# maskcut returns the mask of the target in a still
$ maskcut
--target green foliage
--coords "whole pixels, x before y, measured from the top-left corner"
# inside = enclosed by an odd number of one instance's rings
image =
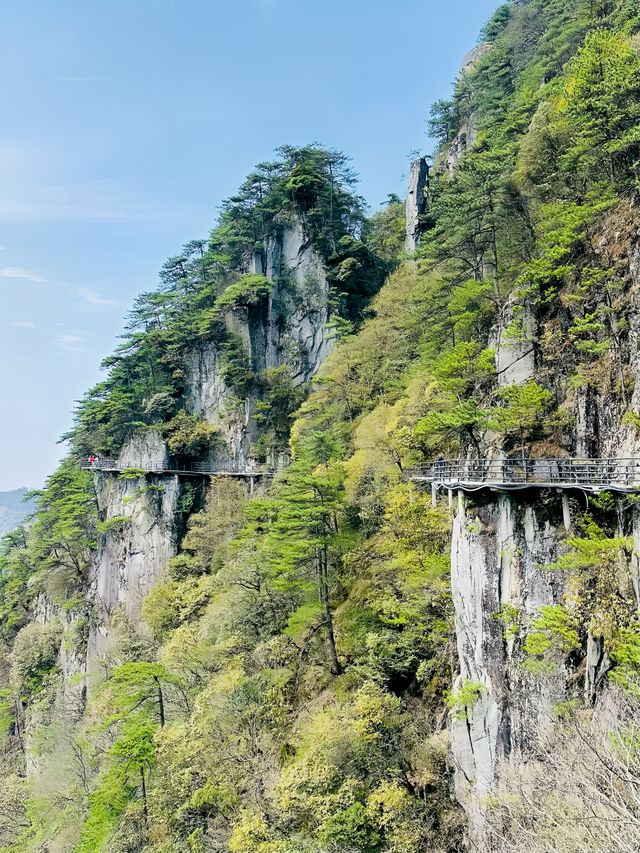
[[[294,384],[289,369],[284,365],[280,367],[267,369],[260,375],[261,397],[257,402],[254,418],[262,427],[261,437],[258,447],[258,454],[266,455],[270,451],[282,451],[286,449],[296,413],[305,398],[307,389],[303,385]]]
[[[437,383],[431,394],[427,414],[416,422],[413,430],[415,437],[427,447],[443,448],[453,444],[464,445],[465,437],[477,445],[477,432],[486,426],[488,418],[488,409],[478,401],[478,396],[489,387],[495,373],[493,350],[483,350],[477,342],[465,342],[456,345],[433,362],[432,371]]]
[[[161,664],[142,661],[124,663],[114,669],[110,674],[101,691],[100,702],[106,713],[104,725],[109,726],[130,716],[144,712],[147,718],[157,717],[158,724],[164,725],[166,711],[162,686],[174,680]]]
[[[0,631],[5,639],[11,639],[28,620],[30,602],[44,584],[54,585],[63,591],[62,599],[73,596],[85,582],[92,554],[97,542],[98,530],[97,510],[91,477],[71,460],[65,460],[57,471],[48,479],[44,489],[36,493],[36,513],[33,522],[4,538],[0,550]]]
[[[99,523],[97,529],[100,534],[104,534],[121,531],[130,521],[130,518],[124,515],[117,516],[114,516]]]
[[[125,767],[121,764],[117,764],[103,775],[96,789],[89,794],[89,803],[88,814],[82,830],[76,853],[94,853],[103,849],[111,834],[118,820],[123,813],[132,794],[132,790]]]
[[[506,437],[513,436],[519,437],[521,451],[524,457],[526,439],[543,426],[545,416],[549,409],[553,398],[551,392],[540,386],[537,382],[530,380],[524,384],[508,386],[500,391],[502,405],[494,410],[491,419],[491,426],[499,432],[503,433]]]
[[[142,615],[144,620],[154,631],[157,635],[161,635],[172,629],[201,615],[209,600],[210,594],[209,586],[206,579],[195,577],[180,581],[173,579],[162,581],[155,585],[146,596],[143,606]]]
[[[446,701],[447,707],[453,712],[455,719],[466,719],[470,711],[473,712],[473,707],[482,696],[486,694],[487,688],[483,683],[470,680],[464,680],[458,688],[446,694]]]
[[[405,239],[405,205],[396,197],[390,196],[387,203],[377,212],[367,219],[363,232],[363,240],[377,258],[383,263],[385,273],[389,274],[397,268],[403,255]]]
[[[347,159],[319,146],[280,149],[277,161],[260,164],[224,208],[208,240],[194,241],[162,267],[160,289],[137,299],[120,348],[106,362],[107,376],[79,405],[73,452],[115,454],[130,434],[143,427],[162,430],[172,454],[199,460],[215,438],[212,428],[186,411],[188,362],[198,348],[215,348],[222,377],[237,398],[258,398],[254,416],[262,438],[255,451],[268,458],[289,448],[294,463],[251,500],[240,482],[213,482],[203,510],[198,489],[182,488],[177,514],[186,537],[142,607],[153,637],[127,631],[104,662],[105,682],[95,688],[79,760],[88,809],[78,850],[205,853],[209,849],[264,853],[354,849],[390,853],[462,849],[461,820],[451,802],[446,738],[440,732],[447,705],[455,716],[469,716],[488,688],[476,681],[451,684],[450,642],[453,629],[449,560],[450,513],[432,507],[429,494],[402,479],[407,466],[439,454],[481,455],[498,430],[506,452],[540,439],[565,441],[552,408],[572,371],[594,385],[597,370],[609,369],[627,394],[621,354],[627,345],[620,274],[603,255],[599,231],[637,181],[638,60],[629,38],[638,11],[626,2],[531,0],[500,7],[482,34],[489,47],[457,82],[453,98],[433,106],[431,130],[443,147],[436,157],[418,258],[403,266],[403,204],[395,198],[366,224]],[[62,589],[59,607],[77,609],[97,535],[123,519],[98,523],[89,477],[69,462],[46,488],[35,523],[7,538],[0,559],[0,613],[4,640],[17,639],[11,658],[16,694],[30,702],[54,683],[59,639],[28,626],[32,599],[43,587]],[[638,692],[637,617],[619,567],[629,563],[632,543],[618,533],[609,499],[600,497],[550,569],[562,571],[568,593],[563,605],[543,607],[525,636],[526,669],[542,673],[578,656],[587,635],[604,638],[615,665],[610,676],[630,692]],[[297,385],[285,366],[258,374],[246,341],[234,331],[233,311],[254,319],[281,292],[297,307],[305,294],[291,292],[288,269],[276,270],[274,282],[246,272],[281,229],[297,222],[324,262],[331,288],[330,311],[338,342],[310,389]],[[497,327],[518,344],[528,340],[523,311],[530,305],[539,318],[536,380],[498,390],[492,341]],[[508,604],[493,616],[510,642],[525,634],[524,615]],[[455,169],[445,166],[448,144],[471,123],[479,131]],[[369,303],[388,271],[388,285]]]
[[[635,618],[635,609],[631,588],[632,584],[629,564],[633,550],[633,538],[613,535],[595,522],[591,513],[587,513],[578,523],[579,535],[568,539],[569,550],[547,568],[568,572],[572,581],[572,605],[582,607],[583,618],[593,636],[604,638],[612,652],[618,645],[619,635],[632,625]],[[614,514],[615,508],[607,498],[607,492],[597,498],[591,499],[590,504],[605,518]]]
[[[217,428],[194,414],[190,414],[185,411],[180,411],[174,418],[163,426],[162,431],[167,443],[167,448],[170,454],[189,458],[197,458],[205,454],[215,440],[217,433]]]
[[[368,811],[364,804],[356,802],[330,816],[322,823],[319,834],[322,841],[327,844],[366,850],[372,853],[381,849],[382,838],[375,829]]]
[[[19,631],[15,639],[10,657],[10,683],[15,696],[22,702],[26,704],[46,686],[48,676],[56,671],[61,635],[60,625],[42,625],[33,622],[28,624]]]
[[[135,302],[123,340],[115,353],[103,362],[108,376],[85,395],[76,412],[76,426],[69,435],[80,457],[92,452],[115,457],[129,434],[143,426],[163,425],[181,413],[185,402],[185,361],[194,344],[212,342],[222,351],[224,380],[238,393],[245,393],[252,378],[251,368],[243,346],[223,322],[226,309],[254,307],[269,294],[274,284],[261,275],[246,273],[257,252],[264,252],[264,242],[294,220],[301,222],[305,235],[324,261],[334,290],[334,306],[350,320],[359,320],[369,297],[378,290],[386,268],[360,239],[364,223],[363,202],[353,191],[356,179],[344,154],[313,145],[296,148],[288,145],[278,149],[278,160],[258,165],[233,197],[223,203],[218,223],[207,240],[192,241],[162,266],[159,290],[141,295]]]
[[[637,181],[640,156],[640,133],[637,126],[640,115],[640,56],[625,35],[604,29],[596,29],[588,34],[583,45],[565,68],[564,102],[561,109],[575,129],[571,145],[563,158],[568,167],[587,174],[605,164],[611,181],[626,183],[632,175]]]
[[[559,656],[564,657],[580,648],[580,640],[576,616],[561,605],[547,605],[540,608],[540,615],[532,620],[531,625],[532,631],[526,635],[524,647],[527,658],[524,665],[526,669],[535,674],[547,672],[556,669]]]
[[[636,697],[640,696],[640,633],[636,624],[632,627],[623,629],[618,636],[612,650],[613,657],[616,665],[610,674],[611,680],[622,686],[624,690]]]
[[[455,102],[450,100],[440,99],[433,103],[430,109],[430,116],[428,124],[428,129],[430,136],[434,138],[440,146],[448,143],[460,127],[460,113]]]
[[[243,338],[237,334],[228,334],[220,347],[220,375],[229,388],[239,395],[245,395],[255,377],[251,367],[250,358]]]
[[[258,303],[272,291],[273,283],[260,274],[248,274],[239,279],[236,283],[228,286],[216,301],[214,310],[223,310],[227,308],[248,307]]]
[[[520,614],[518,608],[511,604],[503,604],[499,611],[494,614],[494,618],[503,626],[504,635],[506,639],[511,639],[518,635],[520,620]]]

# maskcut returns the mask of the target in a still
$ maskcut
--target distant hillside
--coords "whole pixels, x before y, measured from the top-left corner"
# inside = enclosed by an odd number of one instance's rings
[[[24,502],[24,498],[28,491],[26,488],[20,488],[15,490],[0,492],[0,536],[18,526],[23,520],[32,510],[32,500]]]

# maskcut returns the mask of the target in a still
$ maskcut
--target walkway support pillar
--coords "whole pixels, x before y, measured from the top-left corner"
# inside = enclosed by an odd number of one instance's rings
[[[457,494],[458,500],[458,514],[463,516],[465,509],[464,494],[463,490],[459,489]]]
[[[431,487],[431,491],[432,505],[435,509],[437,506],[437,497],[438,491],[436,482],[432,482]]]
[[[448,489],[448,506],[450,510],[453,508],[453,491],[452,489]]]
[[[570,530],[571,526],[571,516],[569,500],[569,496],[566,490],[562,490],[562,502],[563,522],[565,530]]]
[[[253,495],[255,487],[255,478],[252,474],[249,478],[249,495]]]

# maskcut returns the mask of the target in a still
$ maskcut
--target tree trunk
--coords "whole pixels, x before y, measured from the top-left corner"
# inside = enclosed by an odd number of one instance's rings
[[[159,722],[160,726],[164,727],[166,720],[165,715],[164,700],[162,688],[159,679],[154,675],[154,680],[157,685],[158,704]]]
[[[333,623],[329,600],[328,575],[328,558],[327,547],[325,543],[318,557],[319,569],[319,590],[323,619],[325,627],[325,635],[331,673],[336,676],[342,674],[342,668],[338,658],[333,627]]]
[[[147,795],[145,777],[144,772],[144,768],[140,765],[141,785],[141,790],[143,802],[143,814],[145,829],[148,829],[148,814]]]

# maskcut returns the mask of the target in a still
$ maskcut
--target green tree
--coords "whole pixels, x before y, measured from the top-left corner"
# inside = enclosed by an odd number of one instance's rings
[[[331,580],[339,568],[340,559],[339,540],[339,517],[343,509],[343,488],[344,474],[341,466],[334,461],[337,450],[337,443],[326,433],[314,432],[305,438],[304,445],[298,449],[298,458],[285,472],[275,488],[273,499],[248,506],[254,520],[262,525],[267,525],[263,553],[278,584],[297,587],[302,591],[310,579],[313,583],[318,595],[320,619],[316,626],[324,631],[330,670],[335,676],[342,671],[336,648],[331,605]]]
[[[564,111],[572,124],[573,140],[565,156],[566,165],[583,173],[596,173],[601,165],[605,165],[612,182],[625,181],[630,176],[637,180],[640,157],[640,55],[623,34],[597,28],[588,34],[583,46],[569,63],[566,72]]]
[[[531,432],[543,424],[544,418],[550,407],[554,395],[533,380],[520,385],[510,385],[499,392],[503,405],[494,410],[491,423],[492,427],[507,436],[515,436],[519,437],[523,464],[526,460],[526,441]]]

